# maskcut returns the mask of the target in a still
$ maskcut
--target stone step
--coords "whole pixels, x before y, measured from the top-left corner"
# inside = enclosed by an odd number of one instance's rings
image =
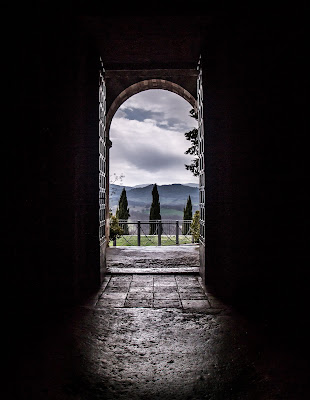
[[[126,268],[111,267],[107,268],[107,274],[199,274],[199,267],[183,267],[169,268],[161,267],[155,268],[157,267],[151,268],[153,267],[147,268]]]

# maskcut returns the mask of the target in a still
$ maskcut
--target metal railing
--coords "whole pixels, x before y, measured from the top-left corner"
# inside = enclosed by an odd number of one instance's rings
[[[121,245],[128,246],[151,246],[174,245],[195,243],[190,228],[192,220],[161,220],[135,221],[119,220],[119,225],[124,231],[123,235],[119,238],[113,240],[113,246]]]

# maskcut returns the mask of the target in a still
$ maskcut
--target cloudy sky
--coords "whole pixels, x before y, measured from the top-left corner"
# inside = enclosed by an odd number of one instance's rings
[[[191,144],[185,138],[184,133],[196,127],[198,123],[188,114],[192,107],[189,103],[178,95],[166,90],[152,89],[134,95],[124,102],[113,117],[110,130],[110,137],[113,143],[110,153],[110,181],[119,184],[131,186],[156,183],[159,185],[177,183],[198,183],[198,179],[185,169],[184,164],[190,164],[192,156],[183,154]],[[123,181],[115,180],[115,175],[119,176],[124,175]]]

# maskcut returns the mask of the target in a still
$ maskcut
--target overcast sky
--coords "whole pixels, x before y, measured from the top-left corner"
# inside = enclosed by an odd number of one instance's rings
[[[167,90],[151,89],[134,95],[124,102],[113,117],[110,130],[110,137],[113,144],[110,150],[110,181],[114,182],[114,176],[125,175],[121,183],[119,180],[114,183],[129,186],[155,183],[159,185],[177,183],[198,183],[198,179],[185,169],[184,165],[191,162],[192,156],[183,154],[191,144],[185,138],[184,133],[196,127],[198,123],[188,114],[192,107],[188,102],[178,95]]]

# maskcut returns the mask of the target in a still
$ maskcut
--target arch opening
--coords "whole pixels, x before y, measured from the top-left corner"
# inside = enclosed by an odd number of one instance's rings
[[[168,80],[160,79],[149,79],[140,81],[130,86],[121,92],[115,99],[111,105],[108,111],[106,119],[106,128],[107,136],[109,136],[109,132],[113,116],[122,104],[128,99],[134,95],[149,89],[160,89],[169,91],[179,95],[183,98],[196,110],[197,108],[197,103],[195,97],[185,89],[181,86],[175,83]]]
[[[191,172],[186,170],[185,165],[189,163],[194,156],[183,154],[191,146],[184,134],[197,127],[197,122],[190,115],[192,105],[178,94],[161,90],[150,90],[146,92],[134,95],[120,106],[112,121],[110,134],[113,145],[109,159],[110,163],[111,178],[110,199],[109,209],[115,216],[121,192],[120,185],[126,188],[130,211],[129,226],[132,232],[137,229],[135,222],[140,220],[145,222],[149,219],[152,195],[150,187],[156,183],[159,187],[161,206],[161,219],[166,221],[164,228],[163,243],[174,244],[176,228],[175,224],[177,220],[180,224],[180,244],[189,243],[193,237],[182,237],[182,224],[184,208],[190,194],[193,205],[193,214],[199,207],[198,178],[193,176]],[[123,182],[114,182],[115,174],[126,176]],[[169,229],[170,235],[169,242],[165,237]],[[142,246],[146,238],[142,236],[141,240]],[[157,238],[153,238],[154,246],[157,242]],[[173,196],[167,196],[169,190]],[[137,242],[135,236],[132,245]],[[142,231],[146,233],[144,224]],[[139,190],[134,189],[139,185]],[[169,225],[167,221],[174,223]],[[149,238],[147,243],[151,242]]]

